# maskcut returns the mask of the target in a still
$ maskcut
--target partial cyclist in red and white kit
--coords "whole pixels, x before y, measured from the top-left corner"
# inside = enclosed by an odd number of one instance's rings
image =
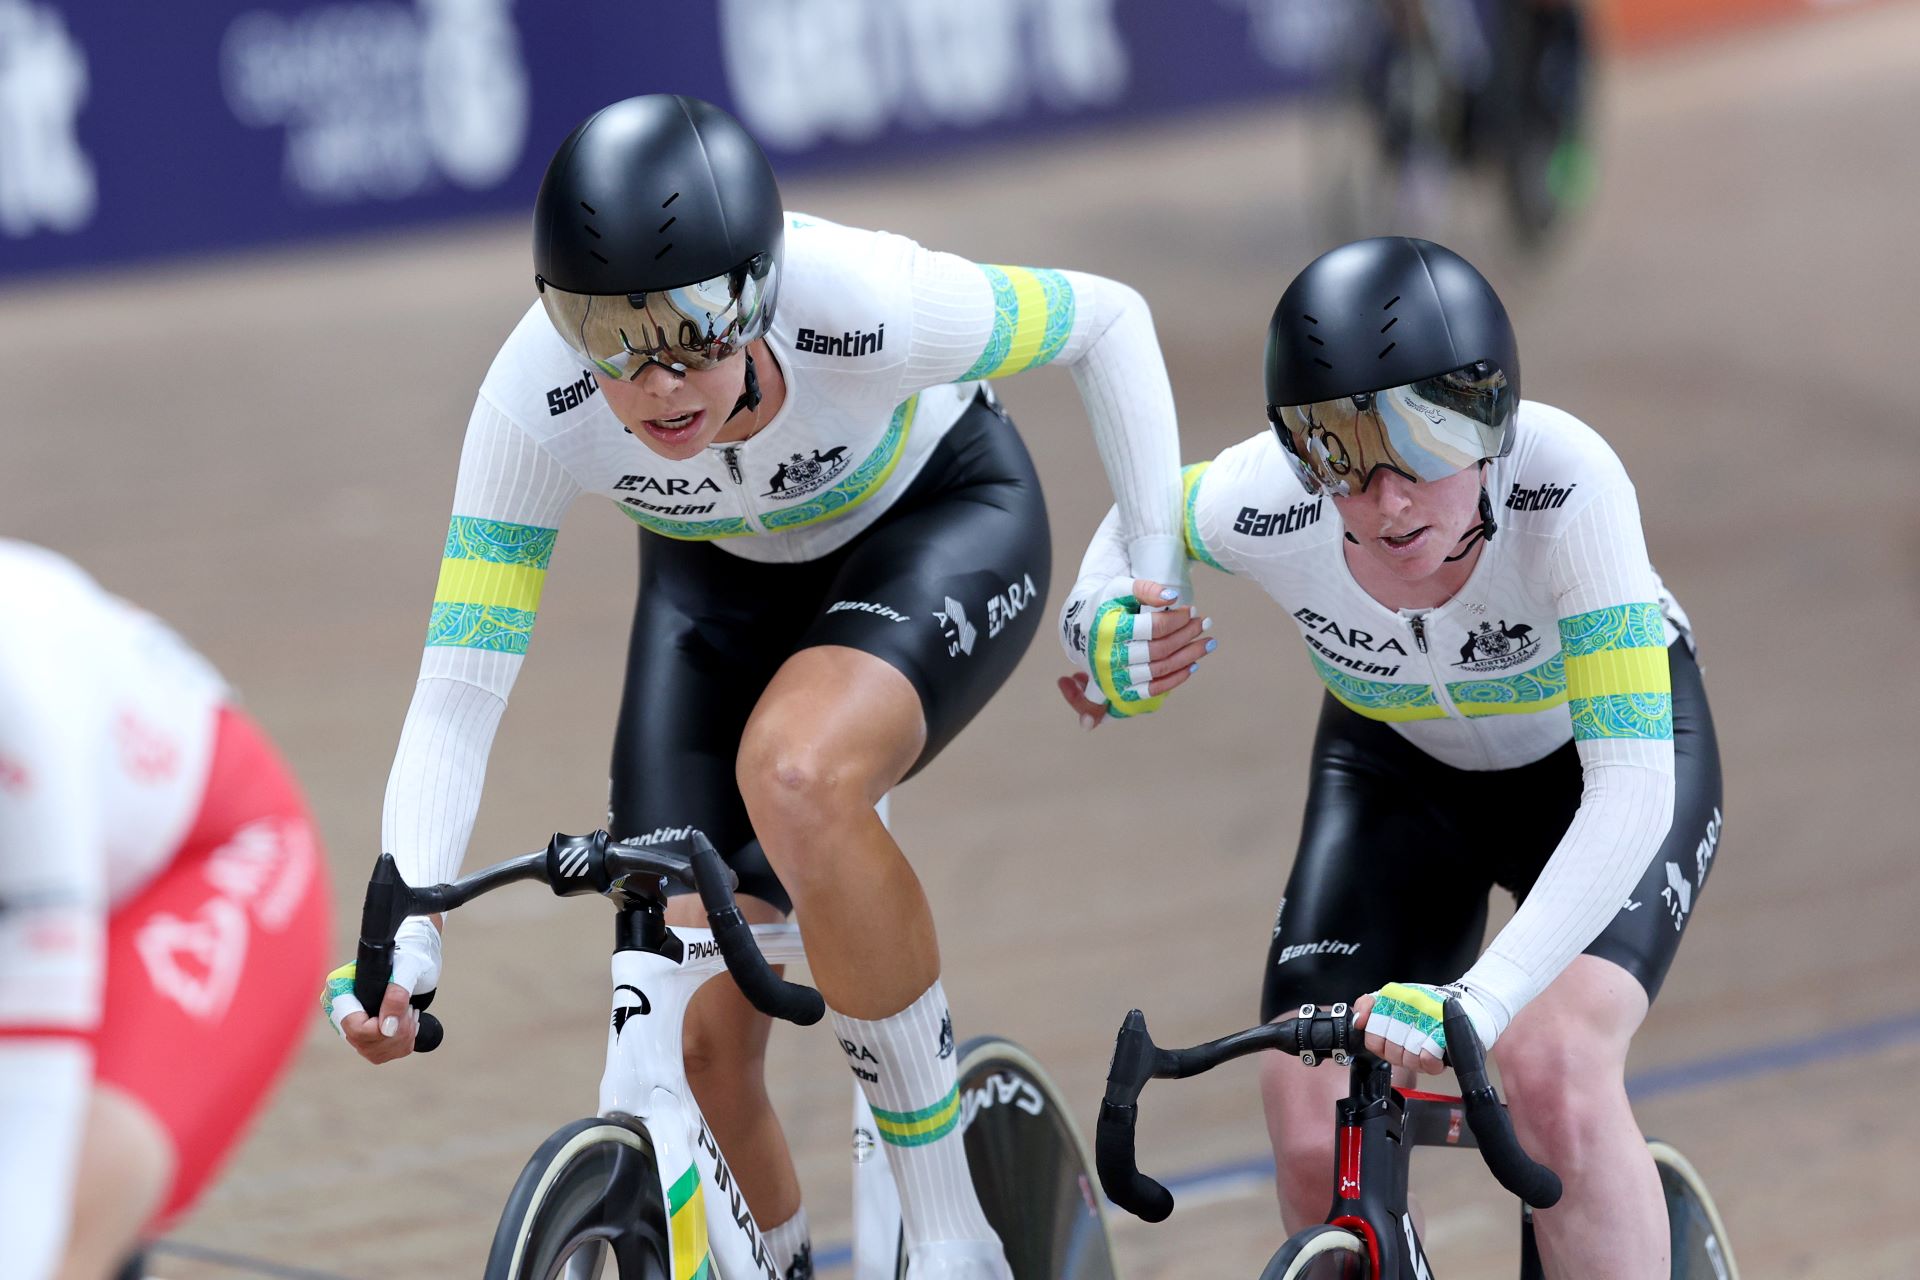
[[[610,831],[637,840],[703,830],[738,874],[742,912],[755,923],[798,917],[812,974],[888,1148],[915,1276],[1004,1277],[1007,1264],[974,1195],[961,1140],[955,1045],[930,908],[913,868],[874,810],[877,801],[951,742],[1009,676],[1041,625],[1050,573],[1050,538],[1038,476],[987,381],[1055,363],[1072,371],[1120,507],[1121,558],[1158,605],[1172,602],[1183,582],[1177,433],[1171,391],[1145,301],[1123,284],[1073,271],[974,263],[905,238],[784,211],[766,157],[732,117],[699,100],[656,94],[601,110],[562,144],[543,181],[534,216],[536,299],[493,361],[468,425],[422,667],[387,788],[382,840],[410,884],[454,878],[476,817],[489,746],[524,658],[561,517],[585,493],[611,501],[636,524],[642,564],[611,776]],[[693,1002],[685,1035],[689,1081],[783,1273],[808,1256],[799,1185],[762,1079],[768,1024],[729,984],[712,983]],[[375,1063],[412,1051],[416,1023],[407,1001],[436,987],[442,952],[437,924],[415,918],[400,932],[392,987],[374,1020],[354,1003],[345,969],[330,982],[333,1017],[350,1044]],[[1183,603],[1164,612],[1153,655],[1171,689],[1205,650],[1200,622]],[[698,902],[671,904],[670,923],[701,925]]]
[[[156,618],[107,593],[72,562],[39,547],[0,539],[0,1273],[12,1280],[115,1275],[139,1245],[193,1206],[300,1043],[329,938],[325,869],[312,821],[291,774],[210,665]]]
[[[1564,1178],[1565,1198],[1534,1216],[1544,1265],[1555,1280],[1637,1280],[1666,1275],[1669,1243],[1658,1176],[1623,1089],[1627,1047],[1659,990],[1718,853],[1722,822],[1720,758],[1687,619],[1649,561],[1634,485],[1600,435],[1565,411],[1521,398],[1517,344],[1501,301],[1471,264],[1432,242],[1394,237],[1355,242],[1315,259],[1284,292],[1269,329],[1266,377],[1272,428],[1186,470],[1185,537],[1191,557],[1257,584],[1278,604],[1324,686],[1300,842],[1268,948],[1261,1013],[1268,1021],[1310,1004],[1354,1003],[1369,1049],[1405,1071],[1441,1070],[1444,997],[1456,993],[1501,1071],[1515,1127],[1527,1148]],[[1323,1221],[1333,1150],[1332,1104],[1348,1080],[1272,1053],[1263,1064],[1263,1089],[1289,1230]],[[1119,679],[1131,609],[1102,595],[1124,562],[1111,515],[1091,546],[1062,620],[1068,649],[1119,707],[1151,704]],[[1498,885],[1520,900],[1515,914],[1483,948],[1489,891]],[[1081,673],[1062,682],[1075,711],[1096,717]]]

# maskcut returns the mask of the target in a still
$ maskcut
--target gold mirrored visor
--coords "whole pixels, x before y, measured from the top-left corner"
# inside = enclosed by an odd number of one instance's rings
[[[550,319],[569,346],[602,373],[621,380],[633,378],[649,363],[661,364],[676,372],[711,369],[763,335],[770,324],[777,266],[768,261],[758,277],[747,266],[723,276],[665,290],[621,295],[577,294],[540,281],[540,297]]]
[[[1390,469],[1413,481],[1436,481],[1506,451],[1517,406],[1504,372],[1484,362],[1428,379],[1334,400],[1291,406],[1268,406],[1268,416],[1295,471],[1310,494],[1330,493],[1342,497],[1365,490],[1378,468]]]

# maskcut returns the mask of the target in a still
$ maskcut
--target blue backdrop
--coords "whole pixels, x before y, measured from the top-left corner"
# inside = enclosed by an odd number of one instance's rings
[[[1343,0],[691,0],[678,6],[644,0],[199,0],[179,5],[114,0],[0,0],[0,277],[529,208],[546,158],[579,119],[614,98],[660,90],[695,93],[733,109],[762,140],[780,170],[879,160],[1297,89],[1315,64]]]

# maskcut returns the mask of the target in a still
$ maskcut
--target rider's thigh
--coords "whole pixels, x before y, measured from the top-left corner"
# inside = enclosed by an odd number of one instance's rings
[[[73,1223],[61,1280],[97,1280],[114,1274],[139,1243],[143,1227],[156,1215],[172,1182],[176,1161],[173,1143],[162,1123],[141,1102],[111,1085],[96,1085],[92,1092],[74,1188]]]
[[[1631,974],[1611,961],[1582,954],[1538,997],[1522,1010],[1492,1050],[1516,1125],[1525,1140],[1565,1159],[1576,1155],[1584,1134],[1625,1108],[1624,1065],[1631,1040],[1650,1007],[1647,994]]]

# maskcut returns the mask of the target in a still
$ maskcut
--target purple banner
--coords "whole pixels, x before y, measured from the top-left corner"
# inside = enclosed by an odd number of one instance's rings
[[[668,7],[625,0],[351,0],[202,0],[186,5],[125,4],[112,0],[0,0],[0,277],[338,234],[528,208],[549,153],[579,120],[607,102],[639,92],[680,91],[732,108],[762,140],[780,171],[900,156],[1298,89],[1331,38],[1342,0],[774,0],[724,0]]]

